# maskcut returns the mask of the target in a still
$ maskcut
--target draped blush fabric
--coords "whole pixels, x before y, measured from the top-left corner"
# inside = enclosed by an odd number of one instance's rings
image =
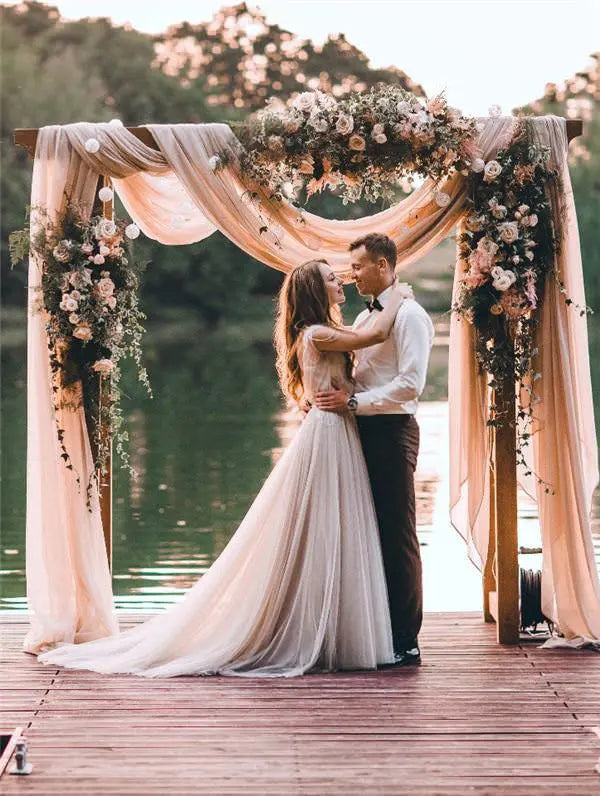
[[[61,409],[55,420],[52,396],[52,381],[44,316],[41,310],[41,284],[42,262],[32,254],[30,258],[28,278],[28,320],[27,391],[28,395],[26,549],[27,596],[31,617],[30,627],[24,641],[24,650],[34,653],[61,642],[82,642],[117,632],[118,627],[113,612],[111,581],[105,548],[97,495],[92,493],[92,512],[86,509],[85,485],[92,470],[92,459],[83,409]],[[61,127],[43,128],[38,135],[31,199],[31,233],[33,238],[44,223],[43,209],[51,221],[58,218],[64,206],[65,192],[89,208],[98,177],[75,156]],[[58,442],[56,421],[64,429],[66,445],[84,488],[79,488],[73,473],[65,468]],[[59,402],[67,402],[71,396],[60,389]]]
[[[309,670],[370,669],[393,660],[392,634],[376,517],[367,472],[354,417],[312,410],[281,457],[222,554],[179,603],[140,626],[118,636],[77,645],[64,645],[40,657],[44,663],[111,673],[129,673],[152,677],[221,673],[240,676],[297,676]],[[317,351],[312,333],[325,327],[312,326],[304,332],[302,364],[303,380],[309,396],[336,383],[347,385],[344,354]]]
[[[149,148],[124,128],[103,124],[82,123],[40,130],[33,173],[52,172],[44,202],[57,207],[64,192],[91,202],[96,175],[110,175],[127,211],[148,236],[169,245],[196,242],[218,230],[262,263],[286,272],[304,260],[325,256],[335,272],[348,279],[348,244],[357,237],[372,231],[387,233],[397,244],[400,270],[435,247],[463,217],[467,198],[466,179],[459,174],[441,186],[450,196],[450,204],[440,209],[433,194],[440,187],[428,180],[402,202],[375,215],[352,221],[325,220],[284,203],[273,204],[259,191],[251,190],[243,183],[235,164],[238,141],[227,125],[149,125],[160,151]],[[543,322],[554,374],[558,368],[564,389],[548,393],[547,424],[541,422],[535,451],[543,451],[546,467],[555,466],[561,477],[547,479],[562,488],[561,507],[540,495],[542,532],[545,547],[544,602],[567,637],[599,637],[593,616],[599,611],[589,519],[590,497],[596,478],[597,464],[585,324],[574,312],[565,313],[558,296],[546,309]],[[480,567],[487,557],[489,518],[489,452],[486,384],[473,357],[473,329],[452,316],[449,366],[451,515],[453,523],[467,540],[471,559]],[[38,628],[38,640],[57,641],[51,621],[44,619],[66,584],[52,557],[35,554],[27,562],[27,577],[37,601],[30,602]],[[52,529],[38,518],[54,511],[53,496],[65,474],[60,466],[49,474],[31,455],[28,489],[40,496],[44,479],[46,494],[28,520],[28,546],[39,546],[42,536],[49,550],[54,543]],[[574,209],[571,220],[563,229],[564,243],[559,266],[574,298],[584,295]],[[487,160],[510,141],[516,123],[512,117],[484,119],[476,153]],[[29,412],[34,424],[43,425],[50,441],[52,416],[50,390],[30,375]],[[540,137],[563,127],[560,141],[556,132],[550,141],[568,178],[564,154],[564,120],[542,116],[534,121]],[[559,457],[564,447],[552,439],[552,406],[567,414],[560,429],[568,428],[571,465]],[[78,446],[84,461],[88,444],[85,425],[79,434],[69,432],[65,439],[69,451]],[[86,496],[73,493],[65,508],[73,528]],[[221,152],[231,154],[231,163],[213,172],[210,159]],[[60,144],[70,154],[59,170],[50,154]],[[41,349],[45,343],[43,324],[29,326]],[[85,141],[93,135],[101,144],[97,154],[85,151]],[[101,531],[96,505],[91,522],[98,537]],[[74,566],[67,584],[81,576]],[[458,261],[455,292],[463,265]],[[586,586],[575,583],[582,576]],[[40,391],[33,397],[31,386]]]
[[[536,339],[539,356],[537,367],[542,376],[538,384],[539,403],[536,407],[537,427],[533,439],[535,469],[540,477],[553,487],[554,494],[547,494],[542,484],[537,486],[537,494],[543,549],[542,609],[558,626],[566,639],[575,647],[583,641],[600,640],[600,583],[596,567],[590,524],[590,509],[593,493],[598,481],[598,457],[589,365],[587,325],[576,306],[568,307],[556,280],[550,279],[547,284]],[[536,134],[540,143],[549,147],[562,181],[562,190],[553,190],[550,197],[560,239],[560,247],[555,267],[557,276],[564,284],[566,295],[580,307],[586,307],[577,217],[567,162],[568,143],[565,120],[557,117],[547,117],[543,126],[537,125]]]

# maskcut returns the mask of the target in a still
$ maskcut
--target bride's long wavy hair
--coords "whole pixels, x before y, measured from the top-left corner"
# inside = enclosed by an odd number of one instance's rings
[[[277,357],[276,363],[281,389],[286,397],[297,402],[301,401],[304,391],[298,347],[303,329],[315,324],[328,326],[332,328],[340,328],[342,321],[339,306],[330,306],[324,278],[319,267],[321,263],[328,264],[325,259],[308,261],[296,267],[286,277],[279,293],[277,318],[275,326],[274,339]],[[346,352],[346,375],[351,381],[353,368],[353,356]]]

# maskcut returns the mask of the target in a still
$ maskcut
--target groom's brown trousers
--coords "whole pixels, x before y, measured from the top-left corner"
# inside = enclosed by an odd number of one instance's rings
[[[422,622],[422,568],[417,534],[414,477],[419,447],[419,427],[413,415],[383,415],[357,417],[359,432],[368,470],[378,523],[389,599],[394,648],[398,652],[413,646],[416,641]]]

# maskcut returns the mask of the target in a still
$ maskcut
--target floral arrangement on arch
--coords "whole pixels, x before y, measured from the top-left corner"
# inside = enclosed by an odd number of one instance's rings
[[[309,196],[328,188],[335,189],[345,204],[364,198],[373,202],[381,198],[392,201],[396,198],[394,188],[401,182],[412,182],[415,174],[432,177],[440,181],[456,171],[466,172],[474,152],[474,139],[478,132],[477,121],[448,106],[443,96],[437,96],[425,102],[400,87],[383,85],[364,93],[354,93],[339,101],[320,91],[302,92],[288,106],[273,98],[250,122],[234,126],[244,149],[240,163],[244,176],[268,189],[273,197],[291,199],[303,188]],[[440,205],[450,197],[440,192]]]
[[[490,376],[489,386],[495,389],[507,380],[518,383],[518,417],[521,422],[517,428],[517,452],[520,464],[526,466],[524,451],[530,438],[534,407],[539,400],[535,394],[535,386],[542,373],[536,372],[534,336],[538,309],[542,300],[545,281],[553,272],[558,246],[548,191],[558,180],[558,173],[549,166],[550,150],[533,144],[528,119],[518,120],[513,140],[490,161],[474,163],[469,176],[468,212],[458,239],[463,272],[453,310],[476,328],[475,350],[478,363]],[[492,411],[489,425],[500,425],[503,419]]]
[[[38,310],[45,313],[55,409],[73,408],[83,404],[94,449],[94,474],[87,485],[89,506],[89,491],[98,473],[105,467],[112,439],[124,467],[129,468],[129,459],[125,446],[128,436],[123,426],[120,383],[120,362],[130,356],[136,364],[138,377],[151,395],[149,380],[142,362],[143,315],[138,300],[139,276],[144,266],[133,259],[131,241],[139,236],[139,228],[134,224],[97,216],[87,219],[76,205],[68,205],[63,217],[56,223],[46,219],[28,247],[43,263],[40,300],[36,302]],[[12,235],[11,248],[13,263],[24,256],[29,230],[22,230]],[[64,432],[59,424],[57,431],[65,464],[70,470],[74,468],[64,442]],[[81,475],[75,473],[79,484]]]

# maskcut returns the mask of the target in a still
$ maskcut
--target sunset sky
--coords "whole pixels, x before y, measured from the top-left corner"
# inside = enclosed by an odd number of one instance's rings
[[[499,104],[504,112],[541,96],[546,82],[559,82],[589,64],[589,53],[600,49],[600,1],[592,0],[264,0],[258,4],[249,3],[250,8],[259,8],[270,22],[321,44],[329,33],[343,32],[349,41],[364,51],[375,67],[397,66],[432,94],[445,89],[450,102],[469,114],[486,114],[490,105]],[[110,16],[116,24],[128,23],[139,30],[157,34],[178,21],[197,23],[209,20],[220,7],[236,3],[213,0],[170,0],[160,3],[143,0],[59,0],[53,3],[67,19],[85,16]]]

